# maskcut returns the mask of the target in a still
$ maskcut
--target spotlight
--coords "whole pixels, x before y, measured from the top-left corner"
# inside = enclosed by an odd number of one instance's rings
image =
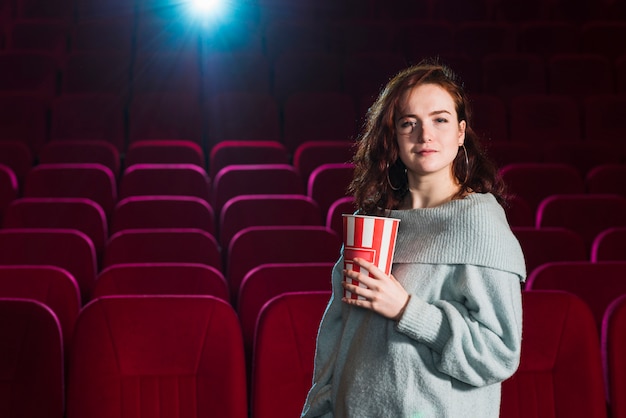
[[[196,16],[201,19],[206,18],[215,18],[221,16],[225,13],[225,9],[224,0],[190,0],[189,4],[190,8],[190,13]]]

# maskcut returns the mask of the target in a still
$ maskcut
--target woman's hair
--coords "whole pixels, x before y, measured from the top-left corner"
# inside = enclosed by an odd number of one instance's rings
[[[466,120],[464,150],[461,146],[452,166],[453,173],[461,186],[458,198],[469,192],[492,193],[500,203],[504,203],[504,185],[494,164],[489,161],[481,148],[477,134],[472,130],[471,115],[467,96],[460,81],[450,69],[434,60],[425,60],[402,71],[392,78],[383,89],[374,103],[368,110],[363,130],[357,141],[357,148],[353,161],[355,168],[353,179],[348,189],[355,199],[355,205],[362,213],[375,214],[385,210],[397,208],[408,191],[408,182],[404,165],[399,156],[399,149],[396,137],[395,119],[404,93],[419,85],[426,84],[435,84],[445,89],[453,98],[459,121]]]

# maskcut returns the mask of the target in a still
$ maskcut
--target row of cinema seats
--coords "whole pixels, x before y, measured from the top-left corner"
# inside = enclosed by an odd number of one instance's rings
[[[371,73],[355,70],[344,79],[338,74],[330,74],[332,66],[327,57],[303,52],[292,54],[288,65],[272,77],[276,82],[285,83],[289,93],[275,93],[269,85],[271,78],[262,76],[267,66],[247,54],[228,58],[214,64],[218,89],[212,89],[200,98],[201,87],[192,82],[187,68],[173,56],[149,60],[158,70],[141,72],[148,80],[135,86],[133,96],[115,94],[103,74],[94,74],[91,81],[88,68],[109,68],[109,58],[84,57],[76,60],[73,74],[84,79],[73,81],[78,87],[58,95],[37,92],[49,80],[57,80],[56,75],[48,75],[40,82],[34,83],[29,75],[26,87],[8,74],[0,78],[1,133],[3,137],[23,140],[35,153],[50,140],[97,138],[109,141],[123,153],[129,144],[138,140],[184,138],[209,148],[226,139],[273,140],[284,143],[291,152],[304,141],[319,139],[330,140],[349,140],[355,137],[365,114],[381,86],[389,77],[407,64],[384,54],[378,56],[364,55],[351,65],[355,68],[372,68]],[[475,74],[481,87],[468,89],[475,102],[476,128],[495,141],[589,140],[611,141],[624,136],[624,128],[613,115],[619,115],[625,108],[626,65],[610,65],[602,57],[586,55],[560,55],[552,59],[549,74],[537,56],[500,54],[486,59],[483,65],[474,65],[461,57],[448,61],[463,74]],[[46,65],[28,54],[0,54],[0,70],[24,73],[24,68],[45,68]],[[169,68],[173,59],[181,69]],[[239,116],[243,111],[247,115],[244,124]],[[397,62],[391,69],[384,63]],[[254,74],[245,74],[244,68],[252,70]],[[316,123],[311,123],[311,115],[315,115]],[[548,123],[546,113],[553,117]]]
[[[238,418],[286,418],[298,416],[311,383],[316,332],[330,292],[283,293],[265,304],[256,323],[252,355],[248,366],[237,316],[230,305],[213,296],[114,296],[95,299],[80,310],[69,347],[64,345],[55,313],[43,303],[32,299],[7,297],[0,298],[1,363],[13,372],[4,379],[13,396],[3,399],[0,409],[6,417],[16,416],[66,418],[134,416],[182,416]],[[626,370],[622,355],[626,347],[626,296],[615,293],[600,315],[601,329],[585,297],[561,290],[525,290],[523,294],[523,345],[519,370],[503,384],[501,416],[507,418],[557,416],[572,418],[623,418],[626,414]],[[603,274],[589,270],[585,279],[592,281],[605,278]],[[620,264],[622,277],[626,265]]]
[[[144,155],[128,153],[126,162],[133,162],[117,177],[99,163],[76,163],[46,162],[31,167],[26,173],[22,189],[9,168],[5,170],[2,227],[6,230],[21,228],[73,228],[85,237],[75,237],[75,230],[63,239],[90,243],[84,249],[89,266],[75,267],[85,302],[89,299],[96,273],[111,265],[126,262],[202,262],[220,270],[227,280],[234,301],[245,273],[258,262],[249,257],[245,262],[237,258],[267,239],[260,236],[268,232],[266,226],[283,225],[281,240],[274,234],[274,242],[286,245],[282,251],[274,251],[271,261],[288,261],[297,251],[288,241],[296,239],[294,225],[326,243],[316,259],[299,259],[294,261],[335,261],[339,238],[341,213],[353,212],[351,198],[345,196],[352,169],[347,161],[350,151],[350,143],[311,143],[296,153],[293,163],[286,162],[286,152],[276,143],[224,143],[214,148],[210,157],[213,169],[218,169],[217,156],[221,153],[225,165],[212,179],[202,163],[198,148],[185,144],[157,141],[158,145],[146,146]],[[608,250],[594,242],[604,230],[626,226],[623,216],[626,206],[626,191],[624,187],[624,164],[608,164],[595,167],[585,177],[572,165],[552,163],[518,163],[505,166],[500,170],[514,198],[506,209],[511,224],[526,247],[529,271],[544,261],[571,260],[604,260]],[[179,150],[192,151],[187,163],[144,163],[142,158],[151,158],[158,154],[170,158],[184,158]],[[284,158],[273,163],[250,164],[272,155]],[[21,245],[34,251],[29,243],[35,235],[31,230],[30,238],[24,238]],[[12,257],[21,257],[14,235]],[[332,151],[337,162],[324,164]],[[72,154],[66,150],[56,154],[65,159]],[[247,227],[255,227],[244,235],[240,232]],[[546,245],[564,241],[566,245]],[[40,248],[46,241],[38,240]]]

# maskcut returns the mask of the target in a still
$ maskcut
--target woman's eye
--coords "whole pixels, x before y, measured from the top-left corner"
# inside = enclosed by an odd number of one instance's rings
[[[435,121],[437,123],[445,123],[449,121],[445,118],[436,118]]]

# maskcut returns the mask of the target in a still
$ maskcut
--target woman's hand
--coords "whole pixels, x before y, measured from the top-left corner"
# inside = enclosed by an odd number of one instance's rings
[[[343,285],[346,290],[361,297],[365,298],[365,300],[344,298],[342,300],[347,304],[369,309],[381,315],[390,319],[399,320],[409,300],[409,294],[395,278],[391,275],[387,276],[372,263],[360,258],[354,258],[353,263],[368,271],[358,272],[351,270],[344,270],[345,277],[356,280],[368,287],[365,288],[357,286],[344,281]],[[371,277],[366,273],[370,271]]]

